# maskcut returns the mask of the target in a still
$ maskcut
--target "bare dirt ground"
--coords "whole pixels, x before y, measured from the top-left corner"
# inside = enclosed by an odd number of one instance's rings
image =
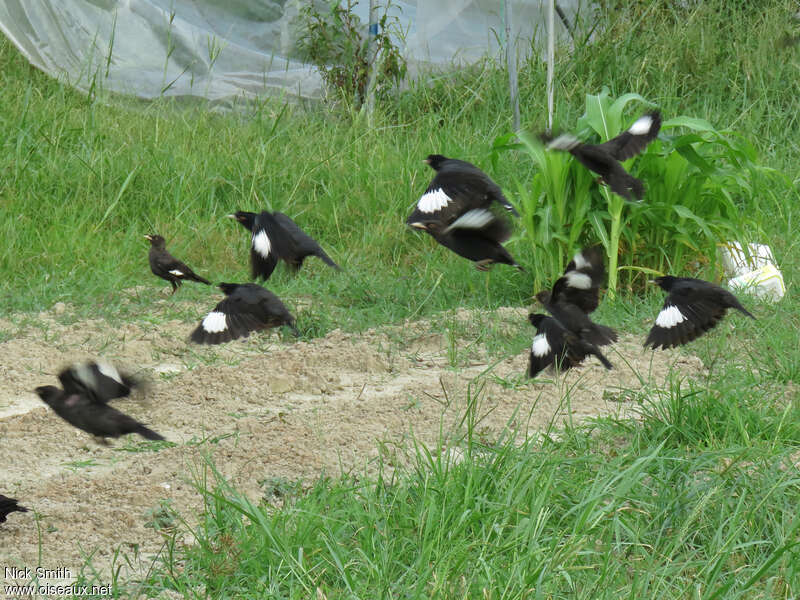
[[[195,323],[167,320],[169,300],[155,300],[155,314],[117,327],[99,319],[69,323],[69,307],[59,306],[23,327],[13,319],[0,320],[0,431],[0,493],[16,497],[32,512],[12,514],[0,530],[0,566],[68,567],[74,577],[91,552],[93,567],[107,574],[116,548],[131,555],[138,548],[142,570],[164,545],[160,533],[147,525],[161,500],[168,500],[191,523],[203,506],[192,479],[208,455],[224,475],[255,501],[265,494],[258,481],[273,478],[313,481],[322,473],[335,476],[343,469],[368,472],[380,446],[403,449],[411,436],[442,452],[453,438],[441,440],[440,431],[458,436],[469,390],[479,392],[480,435],[492,440],[508,426],[531,433],[569,418],[576,420],[602,414],[625,415],[636,411],[636,390],[663,385],[671,369],[684,376],[702,372],[700,359],[676,352],[644,352],[639,338],[624,337],[607,352],[616,369],[607,372],[594,358],[555,381],[548,371],[532,382],[524,377],[528,351],[509,357],[493,357],[475,341],[472,313],[460,310],[453,318],[464,324],[462,337],[454,339],[436,318],[349,335],[337,330],[322,338],[301,342],[266,333],[219,347],[196,347],[186,341]],[[122,438],[104,446],[62,421],[31,392],[38,385],[56,384],[56,372],[71,362],[102,356],[151,380],[147,391],[113,403],[177,444],[152,452],[135,437]],[[499,309],[495,318],[505,332],[528,328],[525,309]],[[197,307],[198,319],[207,307]]]

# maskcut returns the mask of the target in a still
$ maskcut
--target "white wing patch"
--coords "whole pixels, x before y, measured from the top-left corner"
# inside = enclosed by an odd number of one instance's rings
[[[532,344],[531,351],[534,356],[541,357],[545,356],[551,353],[551,348],[545,333],[540,333],[534,336]]]
[[[581,250],[574,255],[573,260],[575,264],[575,268],[578,270],[591,266],[590,262],[586,260]]]
[[[591,288],[591,278],[589,275],[575,271],[568,271],[565,276],[569,287],[586,290]]]
[[[629,129],[628,132],[634,135],[646,135],[651,129],[653,122],[653,117],[649,115],[645,115],[636,120]]]
[[[446,233],[453,229],[480,229],[492,221],[494,217],[490,211],[483,209],[474,209],[465,213],[448,226],[442,233]]]
[[[211,333],[216,333],[221,332],[227,329],[226,314],[218,311],[212,311],[204,318],[201,325],[206,332]]]
[[[549,150],[553,149],[560,150],[570,150],[579,144],[579,140],[574,136],[570,134],[562,134],[549,142],[546,148]]]
[[[90,363],[84,363],[74,368],[73,372],[78,380],[88,387],[93,389],[96,388],[97,383],[97,379]]]
[[[265,259],[269,257],[271,247],[271,243],[267,234],[266,231],[262,230],[253,235],[252,242],[253,249],[261,255]]]
[[[98,361],[96,364],[99,372],[104,375],[116,381],[121,384],[123,384],[122,378],[117,370],[114,366],[107,362],[103,361]]]
[[[671,328],[686,320],[686,318],[676,306],[670,305],[662,309],[656,320],[655,325],[662,328]]]
[[[440,187],[438,189],[425,193],[418,202],[417,208],[424,213],[433,213],[441,209],[450,203],[451,199]]]
[[[171,274],[177,277],[180,277],[184,275],[185,274],[181,271],[177,269],[174,269],[169,271],[170,273]]]

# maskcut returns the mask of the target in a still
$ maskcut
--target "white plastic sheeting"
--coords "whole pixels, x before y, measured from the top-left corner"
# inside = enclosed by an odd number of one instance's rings
[[[225,104],[273,93],[310,98],[321,96],[321,78],[314,68],[297,60],[294,48],[298,32],[297,18],[301,6],[315,0],[1,0],[0,5],[0,28],[34,66],[86,92],[98,88],[145,98],[164,96],[194,96]],[[418,66],[470,62],[497,51],[503,36],[502,0],[395,0],[390,13],[398,16],[404,34],[398,40],[413,71]],[[546,35],[544,17],[547,0],[514,0],[512,9],[514,32],[521,49],[529,48],[532,37]],[[558,0],[559,7],[571,18],[578,12],[580,0]],[[355,9],[366,26],[369,0],[361,0]],[[557,28],[565,36],[564,26],[559,22]],[[316,0],[322,11],[326,3]]]

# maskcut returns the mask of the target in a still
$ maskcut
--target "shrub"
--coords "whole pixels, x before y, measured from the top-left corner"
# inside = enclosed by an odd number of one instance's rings
[[[623,283],[630,287],[638,287],[653,273],[669,272],[684,275],[715,257],[717,242],[732,239],[748,242],[761,231],[758,205],[763,198],[787,189],[787,180],[776,171],[759,165],[755,150],[749,142],[734,133],[720,131],[703,119],[679,116],[664,121],[658,138],[639,156],[624,163],[625,168],[645,182],[646,192],[643,202],[630,202],[613,193],[606,187],[593,185],[594,176],[567,153],[547,151],[534,135],[520,134],[520,143],[513,143],[513,133],[495,139],[493,151],[494,161],[500,152],[521,150],[531,157],[537,169],[530,182],[517,182],[524,228],[523,236],[534,248],[536,277],[551,277],[561,272],[576,247],[600,241],[605,248],[609,259],[609,292],[614,295],[618,286],[618,275],[623,274]],[[573,129],[581,139],[596,142],[608,140],[623,131],[629,120],[623,116],[624,109],[632,101],[653,105],[637,94],[626,94],[613,101],[605,87],[599,94],[586,96],[586,110]],[[536,280],[537,287],[547,283]]]
[[[358,4],[357,0],[348,0],[343,6],[336,0],[329,0],[327,12],[320,12],[313,2],[301,9],[300,16],[302,31],[297,43],[297,50],[301,58],[315,65],[319,70],[326,85],[341,94],[344,99],[358,107],[366,98],[370,62],[368,37],[364,35],[365,28],[357,15],[353,13],[353,8]],[[389,17],[387,13],[391,2],[387,2],[375,33],[375,47],[377,66],[376,95],[380,96],[403,79],[407,71],[406,62],[392,38],[392,34],[399,33],[398,21]]]

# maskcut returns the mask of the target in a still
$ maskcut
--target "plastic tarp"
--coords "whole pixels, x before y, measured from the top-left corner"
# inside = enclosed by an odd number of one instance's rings
[[[282,94],[304,98],[318,98],[323,94],[321,78],[315,68],[298,60],[295,45],[299,32],[298,16],[302,6],[314,0],[3,0],[0,4],[0,28],[34,66],[83,91],[102,89],[149,99],[161,96],[204,98],[223,105],[269,94]],[[396,15],[402,32],[397,39],[413,73],[422,65],[451,65],[472,61],[496,52],[504,42],[503,0],[394,0],[390,6],[390,15]],[[531,39],[546,36],[545,13],[548,0],[513,0],[512,5],[513,34],[521,49],[530,48]],[[580,0],[559,0],[558,6],[571,18],[580,8]],[[369,1],[363,0],[354,9],[367,28]],[[556,18],[557,32],[565,36],[564,25]],[[325,11],[326,2],[315,0],[320,11]]]

